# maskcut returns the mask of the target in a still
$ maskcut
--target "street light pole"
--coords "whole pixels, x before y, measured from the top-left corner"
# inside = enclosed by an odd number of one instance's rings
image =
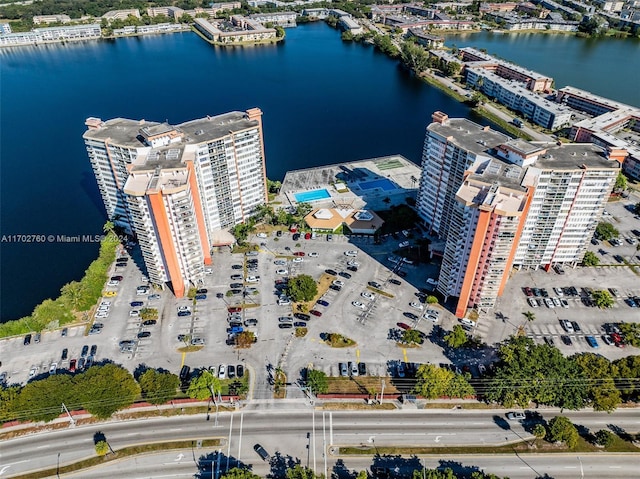
[[[380,403],[382,406],[383,402],[384,392],[385,385],[385,381],[383,380],[382,380],[381,387],[381,394]]]
[[[583,465],[580,457],[579,456],[577,457],[580,464],[581,477],[582,479],[584,478],[584,474]]]

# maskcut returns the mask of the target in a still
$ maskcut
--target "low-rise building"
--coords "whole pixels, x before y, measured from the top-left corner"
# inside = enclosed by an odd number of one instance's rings
[[[91,24],[87,25],[67,26],[39,28],[35,29],[30,32],[24,32],[12,33],[0,36],[0,47],[5,46],[11,46],[32,45],[42,43],[65,41],[73,41],[97,39],[101,37],[101,32],[100,25],[96,24]]]
[[[521,113],[524,117],[541,126],[550,130],[557,130],[570,124],[574,111],[526,88],[524,83],[505,79],[486,69],[471,67],[465,68],[466,82],[469,86],[479,90],[490,98],[506,106],[513,111]]]
[[[305,9],[302,11],[302,15],[305,16],[312,18],[323,19],[327,18],[330,14],[330,9],[326,8],[308,8],[310,9]]]
[[[522,16],[511,12],[507,13],[503,12],[486,12],[484,17],[499,23],[503,29],[510,31],[529,30],[560,31],[572,32],[577,31],[580,22],[565,20],[561,17],[540,18],[527,16]]]
[[[139,19],[141,17],[140,13],[138,9],[124,9],[120,10],[114,10],[107,12],[101,17],[109,22],[115,20],[125,20],[131,16]]]
[[[35,25],[55,23],[67,23],[71,21],[71,19],[68,15],[64,14],[57,14],[55,15],[38,15],[33,17],[33,22]]]
[[[407,36],[416,38],[417,43],[424,46],[428,48],[442,48],[444,45],[444,37],[431,34],[422,29],[413,28],[415,29],[409,29]]]
[[[12,33],[11,25],[8,23],[0,23],[0,35],[2,35]]]
[[[297,16],[297,12],[273,12],[271,13],[265,13],[251,14],[248,18],[259,22],[263,24],[268,23],[286,28],[293,27],[297,26],[296,20]]]
[[[229,21],[219,21],[213,23],[201,18],[194,19],[194,27],[211,42],[221,44],[229,44],[249,42],[260,42],[274,39],[277,37],[275,28],[266,28],[260,23],[254,20],[238,15],[233,15]]]
[[[345,225],[353,234],[362,234],[373,235],[384,224],[384,220],[380,217],[374,211],[358,209],[344,205],[333,208],[320,208],[312,211],[304,219],[308,226],[315,232],[334,232]]]
[[[185,12],[185,10],[178,7],[172,6],[164,6],[162,7],[149,7],[147,10],[147,15],[152,18],[157,16],[162,15],[175,20],[179,20]]]

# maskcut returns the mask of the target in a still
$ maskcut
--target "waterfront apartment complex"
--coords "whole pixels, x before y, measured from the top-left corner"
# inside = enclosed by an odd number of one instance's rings
[[[417,205],[418,213],[433,233],[445,240],[442,265],[437,288],[446,298],[457,297],[456,315],[463,318],[468,308],[491,308],[503,290],[512,268],[548,268],[555,264],[575,265],[581,261],[616,179],[624,153],[615,149],[608,149],[592,144],[537,144],[510,137],[464,119],[450,119],[444,113],[436,112],[426,132]]]
[[[159,285],[170,283],[176,296],[182,297],[190,285],[197,285],[203,276],[205,265],[211,264],[211,247],[232,242],[226,230],[246,220],[258,206],[267,203],[265,163],[261,111],[256,108],[241,112],[234,112],[194,120],[177,125],[117,118],[105,121],[95,118],[86,119],[87,130],[83,135],[89,157],[109,219],[138,240],[151,283]]]

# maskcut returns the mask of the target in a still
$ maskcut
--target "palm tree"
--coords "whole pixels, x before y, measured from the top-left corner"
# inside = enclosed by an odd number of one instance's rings
[[[526,331],[526,324],[531,322],[535,320],[535,315],[532,311],[527,311],[522,313],[525,318],[527,322],[527,323],[524,324],[518,327],[518,331],[516,335],[521,336],[525,335]]]
[[[107,234],[109,234],[113,233],[115,226],[114,222],[110,221],[108,221],[104,224],[103,229],[103,231]]]

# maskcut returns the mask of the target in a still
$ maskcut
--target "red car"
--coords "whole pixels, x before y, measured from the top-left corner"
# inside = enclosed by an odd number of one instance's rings
[[[298,251],[293,253],[294,256],[305,256],[305,253],[301,251]]]
[[[611,337],[617,347],[624,347],[624,344],[621,335],[618,333],[617,333],[614,332],[610,334]]]
[[[311,233],[305,233],[305,239],[308,240],[311,238]]]
[[[322,316],[322,312],[315,310],[311,310],[309,313],[313,315],[318,317]]]
[[[398,327],[404,329],[404,330],[408,330],[413,329],[408,325],[404,323],[400,322],[396,324]]]
[[[229,313],[237,313],[242,311],[242,308],[240,307],[229,307],[228,310]]]
[[[69,370],[70,372],[74,372],[76,370],[76,366],[77,360],[75,359],[71,359],[70,362],[69,366]]]

